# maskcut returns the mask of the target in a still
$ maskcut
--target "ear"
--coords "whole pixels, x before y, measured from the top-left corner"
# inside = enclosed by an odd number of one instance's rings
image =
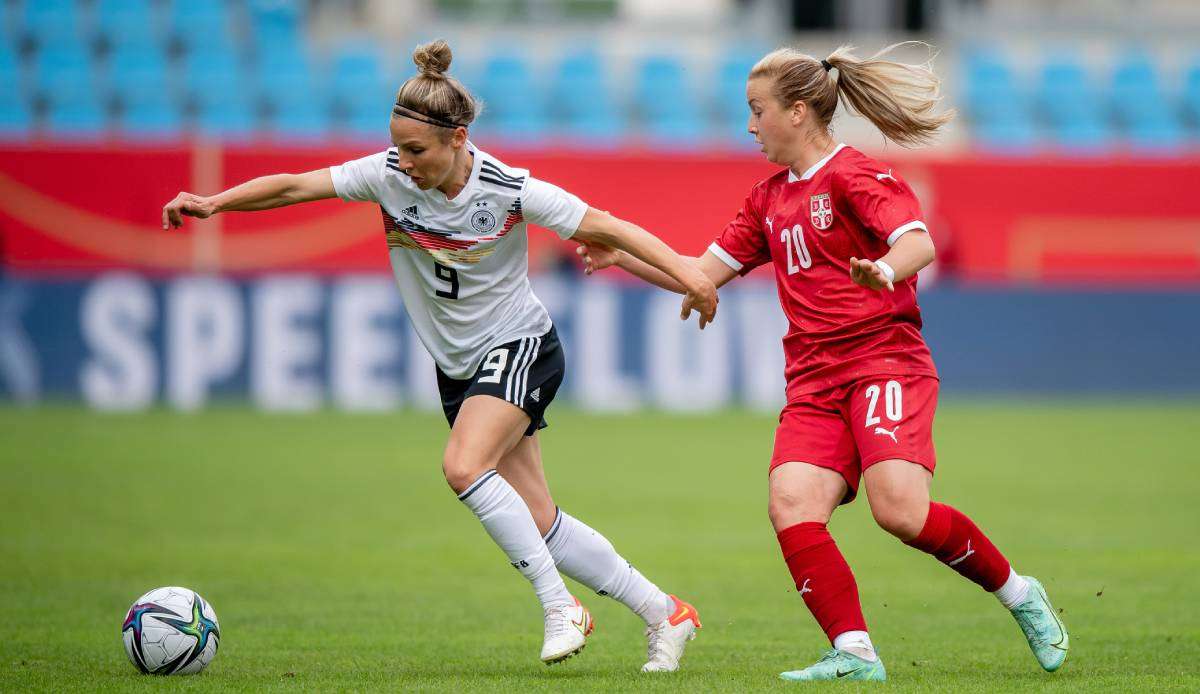
[[[466,127],[456,127],[451,134],[451,143],[454,148],[458,149],[466,145],[468,134]]]
[[[798,127],[803,124],[807,115],[808,108],[806,102],[797,100],[793,103],[789,113],[791,122],[794,127]]]

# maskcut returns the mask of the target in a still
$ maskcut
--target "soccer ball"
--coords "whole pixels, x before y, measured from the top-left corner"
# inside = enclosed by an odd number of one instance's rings
[[[130,608],[122,626],[122,637],[127,655],[132,663],[141,673],[165,675],[197,673],[204,669],[216,655],[220,638],[220,629],[214,609],[200,595],[189,589],[178,587],[162,587],[151,591],[140,597]]]

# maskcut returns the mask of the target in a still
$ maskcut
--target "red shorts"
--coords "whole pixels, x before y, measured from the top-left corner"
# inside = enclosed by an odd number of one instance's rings
[[[936,462],[932,433],[939,381],[933,376],[885,376],[867,378],[803,397],[784,406],[776,433],[770,470],[786,462],[804,462],[836,471],[843,476],[850,488],[843,503],[851,502],[856,495],[862,472],[875,463],[891,459],[901,459],[919,464],[933,472]]]

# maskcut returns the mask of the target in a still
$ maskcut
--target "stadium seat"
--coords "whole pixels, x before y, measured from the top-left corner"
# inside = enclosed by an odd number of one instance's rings
[[[1005,57],[997,52],[983,49],[968,54],[963,66],[963,80],[965,84],[963,107],[973,126],[973,133],[982,149],[999,153],[1026,153],[1035,146],[1037,139],[1028,97]]]
[[[165,38],[156,7],[150,0],[97,0],[94,12],[96,23],[96,29],[110,47],[132,44],[142,46],[165,45]]]
[[[258,122],[257,105],[251,97],[252,89],[247,77],[248,69],[233,51],[195,51],[185,56],[183,84],[187,87],[186,97],[195,109],[197,127],[203,134],[231,139],[246,139],[252,136]]]
[[[621,122],[617,116],[614,102],[602,59],[593,50],[566,55],[558,65],[551,85],[549,111],[554,115],[556,131],[561,135],[588,145],[607,146],[614,144],[621,134]]]
[[[724,141],[749,147],[754,146],[753,138],[747,132],[749,113],[746,97],[746,81],[752,68],[767,51],[753,51],[740,48],[732,51],[720,58],[717,69],[717,82],[714,94],[714,109],[717,115],[718,136]]]
[[[295,0],[249,0],[248,7],[250,37],[260,56],[281,47],[287,52],[304,45],[303,31],[305,16],[306,3]]]
[[[1176,113],[1173,102],[1161,87],[1158,71],[1152,60],[1145,53],[1135,52],[1123,56],[1117,63],[1113,71],[1111,98],[1111,104],[1118,121],[1123,125],[1131,147],[1143,154],[1169,154],[1174,152],[1183,144],[1184,134]]]
[[[95,96],[99,91],[96,71],[90,53],[72,41],[42,48],[34,58],[36,93],[47,99],[51,99],[60,94],[76,94],[84,92]]]
[[[377,122],[388,119],[389,105],[394,99],[397,85],[388,84],[378,54],[370,42],[356,41],[337,48],[332,56],[329,80],[330,96],[342,113],[373,116]]]
[[[182,113],[179,96],[171,91],[166,57],[161,49],[131,44],[119,45],[110,58],[108,68],[110,87],[120,106],[119,130],[125,135],[163,138],[177,135],[182,127]]]
[[[1182,91],[1181,98],[1184,111],[1193,127],[1200,129],[1200,53],[1192,56],[1183,69]]]
[[[160,47],[135,44],[124,44],[116,47],[108,58],[106,74],[110,92],[119,101],[125,105],[132,101],[151,101],[161,99],[170,89],[167,58],[164,51]]]
[[[509,140],[520,141],[533,141],[546,136],[548,132],[544,93],[540,91],[524,58],[516,55],[496,55],[486,59],[478,79],[473,83],[478,85],[478,93],[484,102],[485,108],[481,122],[481,129]]]
[[[7,41],[0,40],[0,83],[12,85],[23,88],[24,84],[24,76],[21,61],[18,56],[14,45]]]
[[[693,89],[688,83],[684,67],[675,57],[662,55],[645,57],[637,65],[634,90],[635,108],[641,115],[642,125],[651,143],[667,147],[687,147],[697,144],[703,135],[704,124],[699,108],[699,102]]]
[[[0,79],[0,139],[10,140],[23,138],[31,132],[33,127],[33,115],[27,100],[15,80]]]
[[[22,31],[25,38],[32,39],[40,48],[47,48],[68,41],[78,42],[83,41],[86,47],[90,47],[87,17],[79,0],[25,0],[21,19]]]
[[[288,141],[297,140],[317,140],[328,136],[332,129],[331,113],[324,103],[319,103],[300,93],[291,98],[274,103],[269,123],[269,129],[275,138]]]
[[[1092,154],[1104,152],[1113,146],[1112,130],[1106,119],[1104,110],[1084,68],[1073,56],[1053,57],[1043,66],[1038,92],[1038,104],[1046,117],[1057,144],[1074,153],[1081,154]]]
[[[242,93],[208,95],[197,102],[195,124],[199,132],[207,136],[230,140],[248,140],[254,137],[258,131],[259,121],[255,106]]]
[[[328,107],[329,97],[327,90],[323,89],[325,82],[314,61],[302,49],[288,54],[280,52],[262,56],[255,63],[255,80],[259,96],[270,109],[278,103],[285,102],[293,103],[302,98],[321,102],[322,107]]]
[[[62,139],[81,140],[99,139],[106,133],[108,122],[105,106],[93,91],[85,90],[77,93],[60,92],[52,95],[48,100],[49,105],[43,125],[43,129],[49,136]]]
[[[226,46],[232,43],[232,28],[229,3],[225,0],[173,0],[168,11],[169,20],[168,24],[170,33],[188,50],[213,50],[214,44]]]

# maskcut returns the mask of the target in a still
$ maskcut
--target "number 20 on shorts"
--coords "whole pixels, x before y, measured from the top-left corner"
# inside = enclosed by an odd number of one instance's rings
[[[901,384],[894,380],[888,380],[882,389],[878,384],[873,384],[867,387],[864,393],[865,398],[869,401],[866,416],[865,426],[870,427],[881,423],[881,418],[876,414],[881,392],[884,397],[884,413],[889,421],[896,422],[901,421],[903,414],[902,391]]]

